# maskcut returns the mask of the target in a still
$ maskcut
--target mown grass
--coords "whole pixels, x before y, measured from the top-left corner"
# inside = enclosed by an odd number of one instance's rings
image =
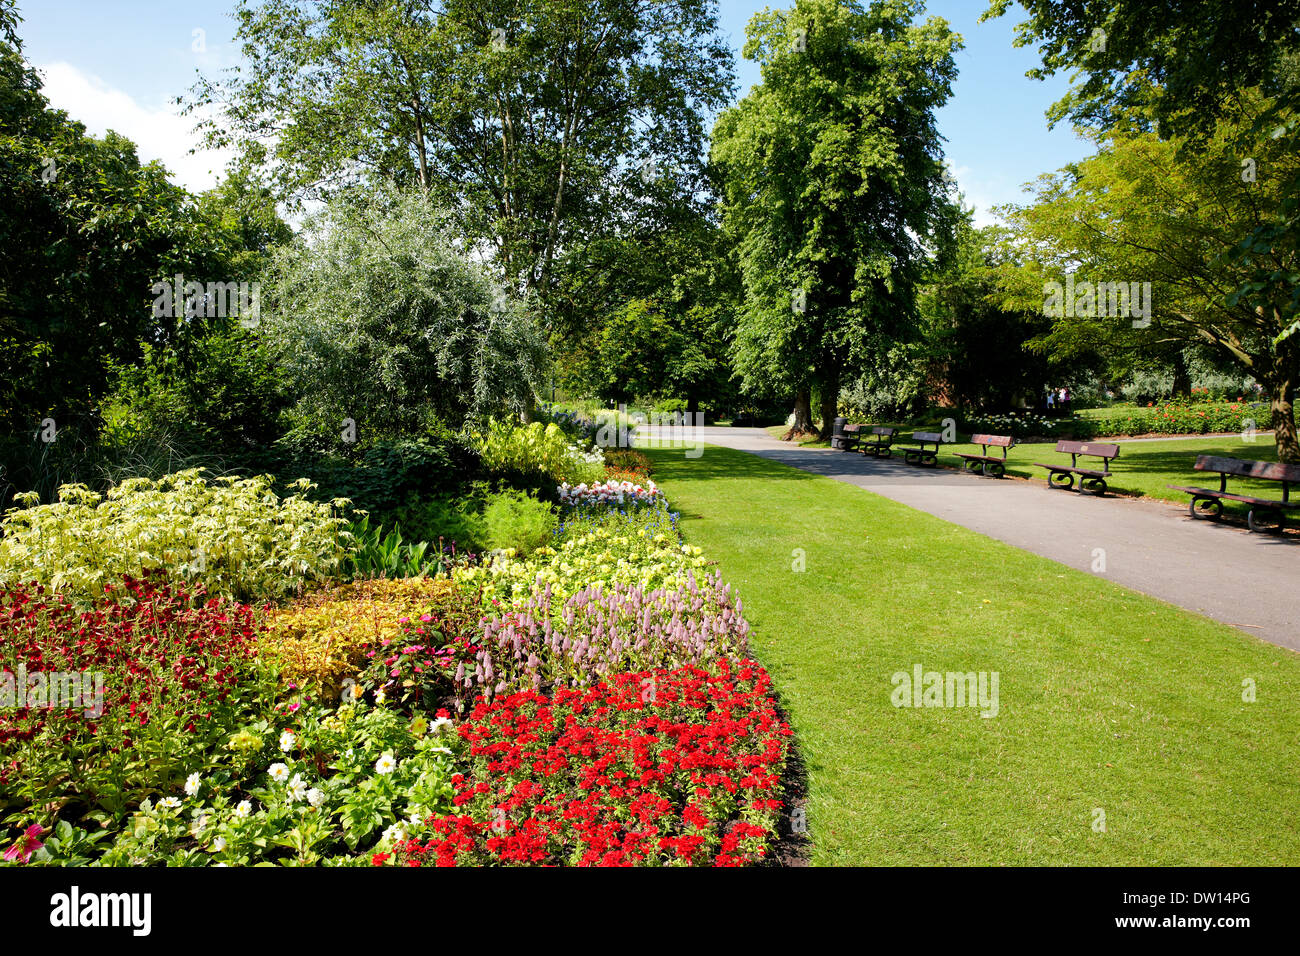
[[[1300,763],[1300,655],[858,489],[736,451],[710,446],[698,460],[667,449],[649,452],[689,541],[704,548],[739,592],[754,630],[753,650],[773,674],[807,759],[809,790],[807,812],[815,864],[1276,864],[1300,864],[1300,814],[1295,769]],[[999,713],[986,720],[973,708],[894,708],[891,675],[920,663],[926,670],[1000,673]],[[1256,703],[1242,701],[1246,678],[1256,682]],[[1094,829],[1097,809],[1105,811],[1105,833]],[[791,570],[801,553],[807,570]]]

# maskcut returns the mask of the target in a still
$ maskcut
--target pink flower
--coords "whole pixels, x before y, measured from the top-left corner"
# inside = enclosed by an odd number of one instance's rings
[[[34,824],[27,828],[17,842],[5,852],[4,859],[8,861],[19,859],[21,863],[27,863],[33,853],[44,845],[40,838],[45,831],[41,825]]]

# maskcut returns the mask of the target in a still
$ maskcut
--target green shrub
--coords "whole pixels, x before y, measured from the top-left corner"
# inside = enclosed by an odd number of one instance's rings
[[[603,476],[603,456],[598,452],[589,452],[572,442],[558,425],[535,422],[522,426],[509,421],[493,420],[480,446],[483,464],[489,474],[509,479],[511,484],[543,489],[549,484],[552,494],[555,486],[567,481],[571,484],[600,481]]]
[[[481,517],[486,541],[491,549],[512,551],[519,557],[526,556],[552,539],[557,525],[557,515],[550,505],[518,491],[505,491],[490,496]]]
[[[354,540],[340,511],[348,502],[315,503],[300,493],[282,499],[272,491],[271,476],[204,478],[197,467],[157,479],[130,478],[99,495],[83,485],[64,485],[55,504],[36,505],[34,492],[15,496],[15,501],[33,506],[10,509],[0,524],[0,586],[36,582],[88,601],[102,596],[104,584],[158,569],[180,581],[202,585],[208,592],[244,600],[276,599],[298,592],[309,582],[327,580],[338,572]],[[301,493],[310,490],[310,483],[301,478],[290,486]]]
[[[383,514],[379,520],[385,529],[399,528],[408,540],[436,544],[441,540],[445,546],[454,543],[459,550],[478,552],[487,547],[481,516],[478,509],[479,499],[464,497],[454,500],[439,498],[420,500],[411,495],[404,505]]]

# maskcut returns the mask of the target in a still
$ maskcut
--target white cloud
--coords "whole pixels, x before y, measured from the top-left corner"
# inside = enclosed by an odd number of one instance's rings
[[[37,67],[44,80],[43,91],[53,107],[65,110],[71,118],[84,124],[92,135],[101,136],[110,129],[134,141],[142,163],[160,159],[169,172],[171,180],[191,191],[201,191],[212,187],[219,179],[230,157],[227,152],[206,150],[190,155],[188,150],[199,143],[193,129],[197,118],[180,116],[177,107],[149,108],[137,103],[129,94],[109,86],[97,77],[85,73],[67,62],[55,62]]]
[[[1031,198],[1024,192],[1023,184],[1011,182],[1007,177],[997,176],[993,177],[979,176],[970,166],[961,165],[950,170],[967,205],[974,207],[973,222],[978,227],[1000,223],[991,211],[994,206],[1010,203],[1024,204]]]

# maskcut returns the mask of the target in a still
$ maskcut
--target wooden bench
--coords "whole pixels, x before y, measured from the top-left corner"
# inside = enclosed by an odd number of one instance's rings
[[[1289,500],[1290,484],[1300,482],[1300,464],[1254,461],[1206,455],[1198,455],[1194,467],[1197,471],[1217,472],[1221,478],[1218,491],[1199,487],[1168,485],[1172,489],[1193,495],[1188,509],[1193,518],[1221,518],[1224,499],[1242,502],[1251,505],[1247,515],[1248,528],[1253,532],[1268,529],[1268,522],[1272,522],[1274,530],[1280,531],[1284,524],[1286,510],[1300,507],[1300,501]],[[1250,495],[1227,492],[1227,480],[1230,475],[1281,482],[1281,500],[1262,498]]]
[[[1015,440],[1009,436],[973,434],[970,443],[982,445],[982,454],[966,453],[956,453],[963,461],[963,469],[972,473],[979,471],[982,475],[999,478],[1004,476],[1007,450],[1015,444]],[[1002,448],[1001,457],[989,455],[988,451],[990,447]]]
[[[860,450],[863,455],[871,455],[878,458],[891,458],[891,449],[896,430],[896,428],[876,426],[871,429],[872,441],[864,441],[861,445]]]
[[[910,464],[926,465],[937,467],[937,456],[939,447],[943,442],[942,435],[938,433],[922,432],[913,432],[910,440],[916,444],[911,447],[901,447],[906,462]],[[933,445],[933,449],[926,447]]]
[[[1079,491],[1086,491],[1098,495],[1104,495],[1107,489],[1105,478],[1110,477],[1110,462],[1119,455],[1120,445],[1113,443],[1058,441],[1055,452],[1071,455],[1071,466],[1042,463],[1034,464],[1049,470],[1048,483],[1053,487],[1068,489],[1075,485],[1075,475],[1079,476]],[[1104,464],[1100,470],[1078,467],[1078,456],[1101,458]]]
[[[832,435],[832,445],[843,452],[851,451],[858,446],[861,441],[861,431],[864,426],[859,424],[845,424],[839,435]]]

